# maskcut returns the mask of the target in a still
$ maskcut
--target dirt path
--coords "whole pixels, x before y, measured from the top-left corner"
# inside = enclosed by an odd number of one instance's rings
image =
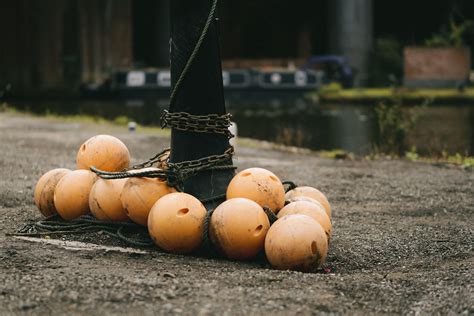
[[[122,139],[129,147],[136,161],[144,160],[166,145],[168,139],[148,134],[129,134],[124,127],[64,122],[10,114],[0,113],[0,231],[0,310],[0,314],[124,314],[145,315],[174,313],[193,314],[284,314],[320,312],[343,313],[474,313],[473,227],[474,219],[474,172],[447,167],[401,161],[342,161],[319,158],[312,154],[292,154],[274,150],[238,146],[236,163],[240,168],[258,166],[270,169],[283,178],[318,187],[328,195],[334,210],[334,235],[327,264],[332,273],[307,274],[272,270],[262,262],[239,263],[221,260],[172,255],[153,251],[129,253],[98,248],[85,251],[6,237],[3,233],[13,231],[26,222],[40,217],[32,201],[34,185],[43,172],[56,167],[73,168],[76,150],[85,139],[99,133],[110,133]]]

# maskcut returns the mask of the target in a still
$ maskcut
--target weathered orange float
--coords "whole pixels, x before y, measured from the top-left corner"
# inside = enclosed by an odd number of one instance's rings
[[[129,219],[121,203],[120,196],[127,179],[120,179],[108,180],[99,178],[92,187],[89,197],[89,206],[92,214],[99,220],[118,221],[128,221]]]
[[[312,187],[306,186],[301,186],[287,192],[285,198],[286,196],[286,200],[291,200],[297,197],[301,196],[308,197],[314,199],[322,204],[325,209],[327,214],[331,219],[331,207],[329,202],[325,195],[317,189]]]
[[[197,198],[185,193],[178,192],[168,194],[160,198],[153,206],[148,217],[148,226],[149,234],[157,245],[164,250],[170,252],[183,254],[192,252],[199,248],[203,239],[204,220],[207,212],[203,204]]]
[[[276,213],[284,206],[285,200],[285,193],[283,185],[279,178],[274,174],[266,169],[258,168],[249,168],[238,173],[230,182],[226,192],[227,199],[238,198],[247,198],[259,204],[260,206],[269,208]]]
[[[267,234],[265,242],[265,251],[267,259],[274,268],[285,270],[310,271],[314,270],[322,265],[327,257],[328,245],[327,239],[324,230],[320,224],[312,218],[306,215],[295,214],[284,216],[276,221],[270,228]]]
[[[123,207],[126,213],[131,220],[140,225],[147,226],[148,215],[151,209],[158,199],[167,194],[175,192],[177,191],[173,188],[169,187],[166,182],[156,178],[134,177],[127,180],[123,188],[120,199]],[[156,168],[146,168],[139,170],[134,170],[129,172],[135,172],[155,170],[160,170]]]
[[[289,204],[282,208],[276,217],[280,218],[286,215],[299,214],[307,215],[311,217],[317,221],[323,228],[326,234],[329,243],[332,233],[332,226],[331,221],[324,208],[321,204],[307,201],[297,201]]]
[[[286,201],[290,203],[292,202],[303,201],[314,203],[321,207],[325,210],[324,206],[318,201],[310,197],[302,196],[298,196],[287,199]]]
[[[213,212],[210,223],[210,236],[211,240],[222,253],[227,257],[231,259],[242,260],[255,256],[263,249],[265,237],[270,225],[268,218],[260,205],[248,199],[242,198],[234,198],[226,201],[219,205]]]
[[[48,217],[57,214],[57,212],[54,203],[54,191],[58,182],[68,173],[72,170],[62,168],[58,168],[49,171],[43,175],[41,177],[37,183],[35,188],[34,195],[35,204],[39,211],[46,217]]]
[[[76,157],[77,169],[88,169],[93,166],[100,170],[113,172],[122,170],[129,167],[130,163],[130,155],[128,150],[124,143],[114,136],[106,135],[98,135],[89,139],[81,145]]]
[[[90,212],[89,205],[89,194],[91,189],[97,178],[96,174],[88,170],[76,170],[68,173],[60,180],[56,186],[54,193],[54,204],[60,217],[66,220],[72,220],[82,215],[88,214]]]

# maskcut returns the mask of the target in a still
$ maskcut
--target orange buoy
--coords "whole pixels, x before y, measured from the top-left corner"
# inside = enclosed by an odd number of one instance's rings
[[[321,192],[315,188],[307,186],[302,186],[289,191],[286,194],[286,200],[291,200],[297,197],[301,196],[308,197],[314,199],[323,205],[329,217],[331,218],[331,207],[329,202],[325,195]]]
[[[129,167],[130,163],[130,155],[128,150],[124,143],[114,136],[106,135],[98,135],[89,139],[81,145],[76,157],[77,169],[88,169],[93,166],[100,170],[113,172],[122,170]]]
[[[226,193],[227,199],[238,198],[247,198],[259,204],[260,206],[269,208],[276,213],[284,206],[285,200],[285,193],[283,185],[279,178],[274,174],[266,169],[258,168],[249,168],[238,173],[230,182]]]
[[[293,202],[304,201],[314,203],[321,207],[325,210],[324,206],[318,201],[312,198],[305,196],[298,196],[285,200],[290,203]]]
[[[37,183],[35,188],[34,195],[35,204],[39,211],[46,217],[48,217],[57,214],[57,212],[54,203],[54,191],[58,182],[68,173],[72,170],[62,168],[58,168],[49,171],[43,175],[41,177]]]
[[[123,187],[128,179],[120,179],[108,180],[99,178],[92,187],[89,197],[89,206],[92,214],[99,220],[118,221],[128,221],[129,219],[122,205],[120,197]]]
[[[306,215],[298,214],[284,216],[276,221],[270,228],[267,234],[265,242],[265,252],[268,260],[273,267],[278,269],[285,270],[310,271],[315,269],[322,265],[327,256],[328,248],[328,244],[325,232],[321,225],[312,218]]]
[[[152,208],[148,217],[148,227],[149,233],[156,245],[168,252],[181,254],[193,252],[201,245],[203,238],[204,221],[207,211],[203,204],[196,198],[189,194],[178,192],[165,195],[156,202]]]
[[[323,228],[326,234],[329,243],[332,232],[332,226],[331,221],[324,208],[320,203],[315,203],[307,201],[297,201],[289,204],[282,208],[276,217],[280,218],[286,215],[299,214],[307,215],[311,217],[317,221]]]
[[[148,215],[151,209],[158,199],[167,194],[175,192],[177,191],[173,188],[169,187],[164,181],[156,178],[129,178],[124,185],[120,198],[123,207],[126,213],[131,220],[143,226],[147,226]],[[130,171],[131,172],[137,172],[147,170],[159,170],[156,168],[147,168],[142,170]]]
[[[54,192],[54,204],[60,217],[66,220],[71,220],[83,215],[90,213],[89,204],[89,194],[91,189],[97,178],[96,174],[88,170],[76,170],[68,173],[58,182]]]
[[[244,198],[232,198],[219,205],[214,211],[211,217],[210,224],[210,237],[212,242],[222,251],[225,256],[231,259],[242,260],[255,256],[263,249],[265,237],[270,225],[268,218],[261,206],[255,202]]]

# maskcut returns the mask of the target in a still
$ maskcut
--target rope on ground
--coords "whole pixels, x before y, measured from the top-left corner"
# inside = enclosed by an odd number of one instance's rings
[[[7,236],[24,236],[39,237],[51,235],[57,235],[80,234],[95,232],[102,232],[131,246],[147,247],[155,245],[149,236],[146,228],[131,222],[124,222],[102,221],[96,219],[90,215],[84,215],[72,221],[63,221],[58,214],[37,222],[27,224],[14,233],[8,233]]]

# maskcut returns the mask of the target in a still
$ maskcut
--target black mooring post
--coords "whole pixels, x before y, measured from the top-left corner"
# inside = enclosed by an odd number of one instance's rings
[[[217,114],[221,115],[226,113],[223,90],[222,72],[217,30],[217,21],[214,17],[206,36],[178,91],[175,102],[170,105],[169,112],[185,112],[195,115]],[[170,10],[171,14],[171,75],[172,87],[174,87],[200,36],[209,14],[213,0],[171,0]],[[172,129],[171,138],[171,162],[179,162],[199,159],[213,155],[222,155],[229,147],[229,142],[226,135],[190,132]],[[184,191],[204,200],[214,196],[225,194],[227,186],[234,174],[233,170],[203,171],[184,182]],[[227,164],[232,164],[231,158]]]

